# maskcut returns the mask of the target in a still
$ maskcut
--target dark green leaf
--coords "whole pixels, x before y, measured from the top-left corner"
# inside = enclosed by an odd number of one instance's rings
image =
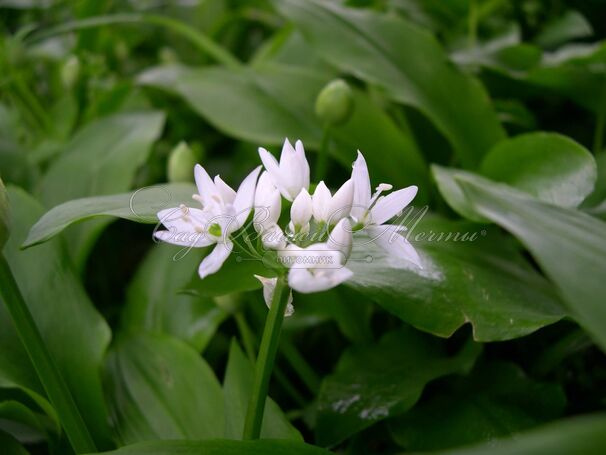
[[[343,70],[385,89],[393,99],[415,107],[425,114],[452,143],[460,159],[468,166],[476,165],[487,150],[504,137],[504,133],[488,101],[486,93],[476,80],[459,72],[449,64],[447,57],[436,40],[427,32],[397,16],[344,8],[333,2],[287,0],[275,2],[278,9],[294,22],[317,50],[327,61]]]
[[[27,455],[30,453],[24,449],[14,437],[0,430],[0,446],[2,449],[4,455]]]
[[[7,194],[6,189],[2,180],[0,178],[0,250],[4,246],[9,236],[9,203]]]
[[[539,423],[559,417],[565,408],[566,400],[562,387],[556,384],[536,382],[528,378],[521,369],[514,364],[494,362],[480,365],[467,378],[457,378],[452,381],[449,387],[420,404],[405,414],[390,421],[391,435],[404,449],[421,451],[442,449],[484,441],[510,435],[535,426]]]
[[[53,433],[55,437],[61,432],[58,422],[53,421],[47,416],[34,411],[18,401],[11,400],[0,402],[0,431],[5,431],[11,434],[21,441],[27,443],[33,443],[42,441],[46,438],[48,434]]]
[[[395,332],[388,333],[376,345],[350,348],[340,360],[335,372],[323,381],[318,401],[316,434],[319,445],[333,445],[380,420],[403,413],[412,407],[417,401],[427,383],[441,376],[469,371],[480,351],[480,345],[469,342],[455,356],[448,356],[441,341],[407,327]]]
[[[108,354],[104,375],[112,424],[121,444],[129,444],[146,440],[166,439],[222,438],[224,430],[223,392],[212,370],[193,348],[178,340],[162,334],[132,334],[120,338]]]

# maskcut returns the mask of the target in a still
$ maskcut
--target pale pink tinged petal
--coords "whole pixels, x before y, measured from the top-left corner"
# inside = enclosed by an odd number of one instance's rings
[[[379,225],[391,219],[405,208],[413,200],[417,193],[418,189],[416,186],[411,186],[391,193],[385,196],[379,198],[371,210],[371,215],[370,222],[373,224]]]
[[[202,279],[209,275],[216,273],[221,267],[232,251],[233,249],[233,243],[229,242],[227,243],[218,243],[210,254],[203,259],[199,267],[199,275]]]
[[[329,189],[328,189],[322,180],[317,186],[314,192],[312,200],[313,210],[313,215],[316,221],[327,221],[329,216],[330,205],[332,197]]]
[[[349,269],[342,267],[343,268],[318,271],[313,273],[306,269],[291,268],[289,272],[288,279],[289,286],[296,291],[303,293],[311,293],[324,291],[335,287],[351,278],[354,274]]]
[[[239,229],[245,222],[249,215],[254,202],[255,189],[258,176],[261,170],[261,166],[258,166],[246,177],[240,185],[236,194],[233,204],[236,218],[235,223],[231,223],[229,227],[229,232]]]
[[[352,180],[350,179],[344,183],[338,191],[334,194],[330,203],[329,214],[329,220],[331,225],[333,225],[343,218],[349,216],[352,206],[354,189]]]
[[[297,140],[295,146],[295,150],[300,169],[301,169],[302,186],[307,189],[309,189],[310,179],[310,167],[306,157],[303,144],[301,140]]]
[[[224,202],[229,204],[233,203],[234,199],[235,199],[236,193],[232,188],[223,181],[219,175],[214,177],[214,182],[216,187]]]
[[[204,204],[214,195],[219,194],[214,183],[210,176],[202,166],[198,164],[195,165],[194,172],[196,185],[199,193],[202,198]]]
[[[420,257],[415,249],[401,233],[400,225],[382,225],[380,226],[370,226],[366,229],[371,237],[371,239],[391,256],[397,258],[406,260],[423,269]]]
[[[271,308],[274,293],[277,281],[277,278],[269,278],[263,277],[259,275],[253,275],[263,284],[263,294],[265,302],[268,308]],[[293,300],[292,292],[289,288],[289,293],[287,305],[284,315],[287,317],[292,315],[294,312],[294,308],[292,304]]]
[[[353,164],[352,176],[351,180],[353,181],[354,189],[352,204],[351,215],[358,220],[362,218],[370,203],[371,197],[371,188],[370,179],[366,162],[362,154],[358,150],[358,156],[356,160]]]

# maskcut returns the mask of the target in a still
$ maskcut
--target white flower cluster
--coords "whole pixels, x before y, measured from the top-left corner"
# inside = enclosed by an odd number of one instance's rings
[[[204,247],[216,244],[212,252],[205,257],[199,267],[199,276],[203,278],[219,270],[240,239],[245,241],[244,250],[254,258],[265,261],[267,255],[271,256],[276,269],[288,270],[288,285],[294,290],[304,293],[318,292],[332,288],[349,279],[354,274],[345,266],[351,254],[354,233],[364,231],[380,246],[391,254],[420,266],[419,258],[415,250],[400,233],[405,228],[386,223],[403,210],[414,198],[418,187],[412,186],[382,195],[393,188],[390,184],[380,184],[373,195],[366,160],[359,151],[350,177],[333,195],[323,181],[319,182],[310,196],[310,170],[302,142],[296,141],[294,148],[286,138],[279,161],[264,148],[259,148],[259,154],[265,170],[261,173],[261,166],[254,169],[235,191],[217,175],[212,179],[202,166],[196,164],[194,172],[198,192],[192,198],[200,204],[200,208],[181,206],[160,211],[157,216],[167,230],[155,232],[156,237],[162,241],[187,247]],[[263,283],[265,300],[269,304],[277,278],[256,277]],[[290,220],[284,220],[283,205],[290,205]],[[250,240],[252,228],[256,234],[256,243]],[[252,223],[246,224],[254,207]],[[290,304],[287,312],[293,312]],[[281,219],[285,228],[280,227]]]

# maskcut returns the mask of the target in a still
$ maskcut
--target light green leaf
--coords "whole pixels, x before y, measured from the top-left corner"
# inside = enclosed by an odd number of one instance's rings
[[[417,328],[447,338],[465,323],[471,324],[475,341],[506,340],[522,336],[561,319],[566,313],[559,300],[552,285],[535,271],[521,256],[515,243],[493,228],[484,228],[472,223],[447,221],[427,215],[421,220],[411,216],[403,224],[409,228],[406,236],[421,256],[422,269],[407,261],[395,259],[364,236],[357,237],[347,265],[355,274],[346,284],[362,292],[388,311]]]
[[[514,364],[501,362],[490,362],[477,366],[467,378],[455,378],[443,389],[405,414],[390,421],[391,434],[399,445],[410,451],[422,451],[444,449],[507,436],[535,426],[539,423],[557,418],[563,413],[566,403],[566,398],[560,385],[553,383],[541,383],[528,378],[520,368]]]
[[[501,142],[491,149],[482,162],[480,169],[481,174],[491,179],[502,182],[526,192],[544,201],[565,207],[577,207],[593,189],[597,176],[596,163],[591,153],[578,143],[561,134],[537,132],[522,135]]]
[[[204,349],[222,322],[228,317],[229,313],[220,307],[210,298],[183,294],[181,292],[192,276],[197,276],[197,271],[201,258],[200,250],[196,249],[185,251],[180,247],[164,244],[158,244],[150,251],[138,270],[128,289],[126,303],[121,320],[123,327],[168,334],[188,342],[199,352]]]
[[[46,344],[70,390],[80,410],[85,410],[83,416],[96,441],[106,443],[109,437],[109,429],[107,425],[107,416],[98,373],[104,353],[110,339],[110,331],[104,320],[95,309],[71,267],[62,243],[58,239],[25,252],[19,248],[34,221],[41,215],[43,210],[33,198],[20,189],[9,188],[9,198],[11,206],[11,237],[4,250],[6,256],[21,291]],[[23,388],[50,416],[55,417],[41,397],[45,396],[38,379],[7,314],[4,305],[0,305],[0,350],[4,353],[0,358],[0,385]],[[77,349],[66,349],[66,346],[77,347]]]
[[[545,273],[560,291],[572,315],[589,333],[602,348],[606,350],[606,308],[603,299],[606,294],[606,282],[598,277],[606,276],[606,223],[576,210],[558,207],[532,198],[514,191],[505,185],[491,184],[465,175],[465,177],[456,177],[470,202],[479,214],[491,220],[510,232],[520,240],[531,253]]]
[[[232,340],[223,386],[225,405],[225,437],[231,439],[242,439],[245,419],[248,406],[254,383],[254,367],[250,360],[246,358],[235,340]],[[261,430],[261,439],[286,439],[303,441],[302,436],[290,423],[273,399],[269,398],[265,405],[263,422]]]
[[[318,401],[316,432],[317,440],[320,445],[333,445],[376,422],[405,412],[416,403],[427,383],[439,377],[456,373],[464,373],[471,369],[481,349],[480,345],[469,341],[455,356],[448,356],[441,341],[407,327],[387,334],[375,345],[355,347],[350,348],[341,358],[335,372],[323,381]]]
[[[435,452],[422,452],[426,454],[461,455],[567,455],[573,454],[594,455],[602,455],[606,446],[606,415],[602,414],[589,416],[575,417],[565,420],[557,421],[528,432],[517,434],[515,438],[508,438],[493,440],[486,443],[465,448]]]
[[[102,216],[117,217],[134,221],[153,224],[158,222],[157,212],[166,208],[177,207],[182,203],[191,204],[191,195],[198,191],[193,184],[175,183],[173,184],[151,186],[128,193],[91,197],[71,200],[56,206],[44,214],[31,229],[22,247],[29,247],[46,241],[58,234],[72,224],[92,218]]]
[[[202,439],[223,437],[224,429],[223,395],[220,385],[211,369],[192,347],[167,335],[142,333],[126,335],[119,339],[108,354],[104,374],[112,424],[119,440],[124,445],[146,440],[165,439]]]
[[[161,112],[149,111],[145,112],[117,114],[97,120],[81,129],[65,147],[62,153],[52,164],[42,179],[38,193],[45,206],[51,208],[69,200],[91,196],[98,196],[130,190],[136,170],[147,160],[152,144],[160,135],[164,122],[164,116]],[[75,229],[68,235],[70,252],[78,265],[83,263],[94,240],[102,228],[107,224],[107,220],[98,220],[93,223]]]
[[[161,441],[145,442],[121,448],[115,451],[106,452],[102,455],[203,455],[310,455],[328,455],[332,453],[324,449],[296,441],[282,440],[259,440],[241,441],[216,439],[204,441]]]
[[[482,87],[477,81],[453,68],[443,50],[430,33],[394,15],[381,14],[367,10],[346,9],[333,2],[288,0],[275,2],[278,9],[295,23],[309,41],[326,60],[340,69],[381,87],[395,100],[414,107],[422,111],[450,141],[462,162],[468,166],[477,165],[485,152],[505,135]]]

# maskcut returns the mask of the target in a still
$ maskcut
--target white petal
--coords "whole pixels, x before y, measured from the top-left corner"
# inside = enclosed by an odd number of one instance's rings
[[[327,290],[337,286],[353,276],[353,272],[345,267],[325,270],[313,273],[306,269],[291,268],[288,277],[289,286],[296,291],[303,293],[308,293],[319,292]]]
[[[204,206],[208,203],[213,196],[218,196],[219,194],[217,189],[213,181],[209,175],[201,165],[197,164],[194,169],[195,180],[199,195],[201,196]]]
[[[235,211],[236,220],[228,228],[229,232],[239,229],[244,223],[248,217],[254,201],[256,181],[261,170],[261,166],[258,166],[246,177],[240,185],[236,194],[233,204]]]
[[[258,150],[261,160],[265,168],[269,174],[274,184],[280,192],[287,200],[292,201],[295,195],[291,197],[289,193],[283,184],[283,179],[279,164],[275,157],[264,148],[260,147]]]
[[[306,226],[309,222],[311,218],[313,209],[312,201],[311,197],[305,188],[303,188],[293,202],[291,209],[291,220],[293,224],[297,227],[301,227]]]
[[[203,259],[198,270],[199,275],[202,279],[209,275],[216,273],[221,267],[230,254],[233,249],[233,243],[229,242],[227,243],[218,243],[210,254]]]
[[[277,224],[273,224],[265,227],[263,229],[260,233],[262,242],[264,247],[275,250],[280,250],[285,248],[287,243],[287,239],[282,230]]]
[[[253,275],[263,284],[263,294],[265,302],[268,308],[271,308],[274,293],[277,281],[277,278],[268,278],[257,275]],[[287,317],[292,315],[294,313],[292,290],[289,290],[288,300],[284,315]]]
[[[255,209],[255,223],[260,224],[260,226],[267,226],[277,222],[281,213],[281,198],[279,193],[267,171],[263,171],[256,186],[254,205]]]
[[[301,140],[297,140],[295,144],[295,150],[298,163],[299,167],[301,171],[302,185],[304,189],[309,189],[310,179],[310,167],[306,157],[303,144]]]
[[[214,177],[214,182],[217,189],[222,198],[225,203],[233,203],[236,193],[232,188],[223,181],[219,175]]]
[[[331,225],[333,225],[343,218],[349,216],[352,207],[354,190],[353,181],[350,179],[344,183],[341,187],[333,196],[330,205],[329,221]]]
[[[317,186],[314,192],[312,200],[313,208],[313,215],[316,221],[328,221],[330,205],[332,198],[330,191],[322,180]]]
[[[400,234],[401,230],[399,225],[382,225],[380,226],[370,226],[366,228],[374,242],[392,256],[397,258],[406,260],[422,268],[421,259],[413,246],[408,241],[405,237]]]
[[[417,193],[418,189],[416,186],[411,186],[391,193],[386,196],[383,196],[379,198],[371,210],[371,217],[370,222],[373,224],[380,225],[392,218],[406,207],[413,200]]]
[[[158,231],[153,234],[159,240],[171,244],[191,248],[197,248],[209,246],[215,242],[212,239],[204,233],[194,232],[186,232],[182,231],[178,232],[170,230],[172,231]]]
[[[295,197],[300,193],[301,189],[305,187],[304,183],[305,177],[305,171],[301,166],[297,153],[288,140],[289,139],[285,139],[280,159],[280,177],[282,184],[286,189],[291,198]]]
[[[356,160],[353,164],[352,177],[354,188],[353,200],[352,204],[351,215],[357,219],[355,220],[360,220],[369,206],[371,198],[371,188],[370,179],[366,162],[360,151],[358,151],[358,156]]]
[[[344,256],[345,261],[348,259],[351,253],[353,242],[353,236],[351,224],[347,218],[340,220],[330,233],[327,243],[328,247],[340,251]]]

